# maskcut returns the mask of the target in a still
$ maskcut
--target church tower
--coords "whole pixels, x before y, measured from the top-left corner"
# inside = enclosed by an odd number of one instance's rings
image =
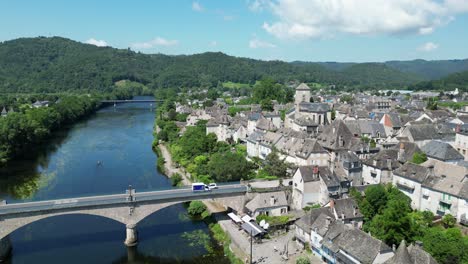
[[[295,93],[295,101],[296,117],[299,113],[299,105],[301,102],[305,102],[309,103],[310,101],[311,96],[310,89],[305,83],[302,83],[296,88]]]

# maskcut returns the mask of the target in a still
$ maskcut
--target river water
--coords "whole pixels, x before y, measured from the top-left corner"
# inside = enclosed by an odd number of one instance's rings
[[[156,170],[156,157],[151,148],[155,109],[148,103],[124,104],[103,108],[89,118],[59,132],[46,147],[38,147],[32,158],[20,160],[0,169],[0,199],[6,199],[9,203],[25,201],[63,198],[101,194],[123,193],[130,184],[138,191],[163,189],[170,188],[170,181]],[[206,223],[188,218],[184,205],[180,204],[157,211],[138,224],[139,242],[137,247],[129,249],[123,244],[125,237],[125,225],[102,217],[78,214],[52,217],[35,222],[17,230],[10,235],[13,248],[12,257],[7,263],[151,263],[228,263],[221,250],[210,237]],[[207,251],[207,244],[213,249]]]

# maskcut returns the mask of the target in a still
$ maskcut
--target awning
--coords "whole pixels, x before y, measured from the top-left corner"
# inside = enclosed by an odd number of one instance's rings
[[[234,222],[238,223],[242,223],[242,222],[241,218],[237,216],[237,215],[233,213],[229,213],[228,215]]]
[[[253,220],[249,215],[246,215],[242,217],[242,221],[247,222],[249,222]]]
[[[255,223],[251,222],[247,222],[243,224],[242,223],[242,227],[248,234],[252,234],[254,237],[261,234],[266,233],[266,231],[258,225]]]

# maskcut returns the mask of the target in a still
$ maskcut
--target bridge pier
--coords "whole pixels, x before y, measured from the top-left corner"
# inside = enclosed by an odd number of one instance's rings
[[[12,249],[11,242],[9,236],[3,237],[5,238],[0,239],[0,263],[1,263],[7,260],[11,253]]]
[[[124,242],[127,247],[132,247],[137,245],[138,237],[137,235],[136,224],[127,224],[126,227],[126,238],[125,242]]]

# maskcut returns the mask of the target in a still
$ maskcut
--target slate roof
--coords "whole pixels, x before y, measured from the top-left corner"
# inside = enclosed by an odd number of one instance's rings
[[[302,112],[323,113],[332,111],[331,110],[330,105],[326,103],[315,103],[305,102],[301,102],[299,105],[299,111]]]
[[[331,229],[327,233],[323,244],[335,252],[342,250],[356,259],[361,263],[373,263],[378,254],[391,252],[391,248],[386,245],[385,243],[358,229],[339,227],[339,224],[334,224]],[[332,231],[338,226],[338,232]]]
[[[342,120],[335,120],[332,124],[324,127],[322,133],[318,137],[319,142],[323,147],[327,149],[338,150],[346,150],[351,148],[354,143],[355,145],[357,141],[361,141],[357,138],[354,138],[354,136]],[[342,142],[339,142],[341,138]]]
[[[354,199],[350,198],[343,198],[345,199],[340,199],[334,200],[334,208],[339,218],[341,218],[341,214],[344,214],[345,219],[354,218],[362,218],[363,216],[358,208],[358,204],[357,203]]]
[[[412,160],[413,156],[416,152],[421,152],[420,148],[414,143],[412,142],[405,141],[401,141],[395,146],[391,149],[397,149],[400,153],[398,156],[398,160],[400,163],[404,163]],[[399,151],[402,150],[401,152]]]
[[[400,167],[401,164],[398,161],[398,154],[399,150],[395,149],[384,149],[379,152],[363,162],[365,164],[369,166],[383,170],[393,170]]]
[[[335,187],[340,186],[340,181],[336,174],[331,171],[328,167],[329,166],[319,166],[319,176],[325,183],[327,187]]]
[[[345,123],[353,134],[361,136],[363,134],[368,134],[372,136],[370,137],[378,137],[385,138],[386,134],[384,126],[378,122],[374,120],[350,120],[345,122]]]
[[[316,227],[320,230],[317,230],[319,234],[324,235],[326,226],[325,221],[324,223],[322,218],[315,224],[314,224],[319,217],[323,218],[323,216],[327,217],[328,216],[334,219],[334,216],[330,208],[326,207],[321,207],[323,208],[317,208],[313,209],[308,212],[298,220],[295,223],[295,225],[299,226],[301,229],[309,233],[310,233],[314,226],[315,227]]]
[[[294,119],[294,123],[295,123],[300,126],[318,126],[319,124],[309,117],[304,116],[300,116],[302,117],[296,118]]]
[[[437,132],[437,130],[435,126],[431,124],[420,124],[418,125],[413,125],[406,127],[405,131],[410,135],[411,135],[414,141],[419,141],[436,139],[440,139],[441,135]]]
[[[272,131],[276,130],[276,128],[271,121],[267,119],[262,116],[257,122],[256,124],[256,128],[267,131]]]
[[[421,164],[424,166],[434,166],[434,174],[427,177],[423,183],[423,186],[441,192],[453,195],[459,197],[467,199],[468,197],[468,180],[465,175],[468,175],[468,168],[440,161],[431,160]]]
[[[419,183],[423,183],[425,180],[429,175],[429,170],[427,167],[419,165],[409,162],[407,162],[399,168],[393,172],[393,174]]]
[[[400,244],[393,257],[383,263],[386,264],[437,264],[437,261],[428,253],[423,250],[420,246],[416,246],[412,244],[407,247],[405,240],[402,240]]]
[[[310,89],[308,85],[304,83],[302,83],[296,87],[296,90],[303,90],[310,91]]]
[[[437,141],[432,140],[423,146],[421,149],[428,157],[443,161],[454,160],[463,160],[464,156],[461,154],[454,148],[449,144],[445,142]]]
[[[277,192],[273,192],[259,193],[250,201],[245,205],[246,208],[252,212],[253,212],[259,209],[272,208],[274,208],[288,206],[288,202],[287,202],[285,193],[281,191]],[[275,202],[272,206],[270,198],[274,196]]]
[[[300,166],[298,169],[300,172],[304,182],[309,182],[318,181],[319,179],[319,177],[315,177],[313,173],[313,167],[315,166]]]

